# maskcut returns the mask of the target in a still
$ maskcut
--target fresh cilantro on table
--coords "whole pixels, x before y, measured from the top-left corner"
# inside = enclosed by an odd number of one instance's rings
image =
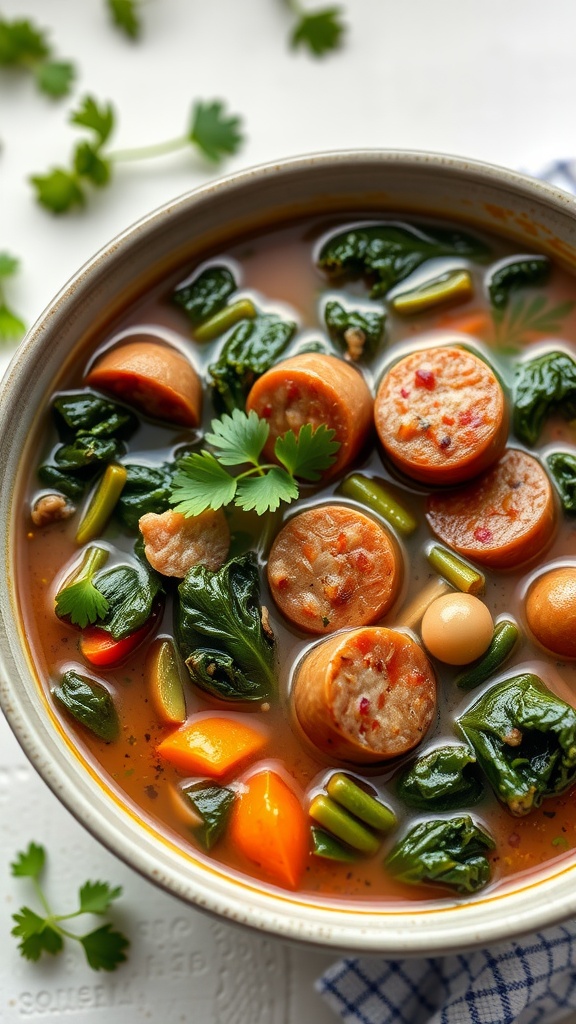
[[[37,201],[52,212],[59,214],[86,203],[91,187],[100,188],[107,186],[112,178],[114,166],[118,163],[163,156],[189,146],[196,148],[207,159],[216,164],[227,155],[235,153],[242,141],[239,117],[227,115],[221,101],[198,101],[194,104],[187,132],[181,137],[145,147],[125,150],[111,151],[105,147],[116,125],[116,114],[112,104],[99,102],[90,96],[85,96],[69,118],[71,124],[88,130],[92,134],[75,145],[69,167],[55,167],[45,174],[34,175],[29,179],[35,190]]]
[[[260,460],[269,435],[270,425],[252,410],[247,414],[235,408],[231,415],[226,414],[211,423],[211,432],[204,437],[215,451],[187,454],[180,459],[173,480],[171,499],[176,510],[188,517],[197,515],[209,508],[216,510],[232,502],[246,511],[254,510],[259,514],[277,509],[281,501],[289,503],[299,496],[297,478],[316,483],[323,472],[332,465],[340,444],[333,440],[335,432],[322,423],[315,430],[310,423],[303,425],[297,435],[291,430],[275,441],[274,454],[280,465]],[[248,466],[236,476],[228,473],[224,466]]]
[[[315,10],[309,12],[300,4],[299,0],[284,0],[297,20],[290,36],[290,44],[293,49],[303,45],[315,56],[320,57],[339,48],[345,31],[345,27],[341,19],[342,13],[341,7],[337,6]]]
[[[18,948],[25,959],[37,962],[44,952],[56,955],[62,951],[65,937],[81,942],[89,966],[95,970],[114,971],[126,958],[125,952],[130,942],[121,932],[114,930],[111,924],[107,923],[93,931],[79,935],[63,927],[62,923],[84,914],[103,915],[108,911],[113,901],[121,895],[121,887],[112,888],[108,883],[100,881],[87,881],[78,891],[78,909],[70,913],[57,915],[52,912],[41,885],[41,878],[46,864],[46,851],[41,845],[30,843],[26,851],[18,853],[16,859],[11,865],[12,876],[31,879],[42,909],[42,915],[25,906],[12,916],[15,924],[11,934],[20,939]]]
[[[74,65],[67,61],[55,60],[47,32],[37,26],[28,19],[19,19],[9,20],[0,16],[0,67],[29,71],[33,74],[38,88],[47,95],[53,98],[63,97],[70,92],[75,75]]]
[[[6,302],[3,284],[4,280],[15,275],[19,268],[19,260],[15,257],[6,252],[0,252],[0,342],[18,340],[25,331],[25,324],[13,311]]]
[[[141,33],[140,6],[140,0],[105,0],[109,14],[114,25],[129,38],[133,40],[137,39]]]

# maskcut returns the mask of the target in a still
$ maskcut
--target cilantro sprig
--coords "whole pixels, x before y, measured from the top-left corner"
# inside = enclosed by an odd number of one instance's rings
[[[78,569],[57,594],[55,611],[58,617],[68,619],[72,625],[77,625],[83,629],[89,624],[93,624],[99,620],[105,618],[109,608],[109,603],[105,596],[94,585],[93,579],[96,573],[101,569],[108,559],[108,553],[105,549],[98,546],[88,547]]]
[[[295,49],[300,46],[306,47],[314,56],[321,57],[341,47],[345,31],[345,27],[341,19],[342,15],[342,8],[337,6],[315,10],[308,12],[298,0],[285,0],[286,5],[291,11],[296,19],[290,38],[290,46]]]
[[[76,74],[74,65],[70,62],[55,59],[48,37],[47,31],[38,27],[30,19],[19,19],[9,20],[0,16],[0,67],[23,70],[31,72],[40,91],[53,98],[61,98],[70,92]]]
[[[274,454],[280,465],[260,460],[269,435],[270,425],[252,410],[247,414],[235,408],[231,415],[226,414],[211,422],[211,431],[205,435],[205,441],[215,450],[189,454],[180,459],[173,480],[171,500],[176,510],[188,517],[195,516],[209,508],[215,510],[232,503],[246,511],[255,510],[259,515],[277,509],[282,501],[289,503],[299,496],[298,479],[315,483],[334,462],[340,443],[333,440],[335,431],[322,424],[315,429],[309,424],[302,425],[297,435],[291,430],[275,441]],[[235,476],[228,472],[226,466],[247,466]]]
[[[91,188],[101,188],[108,185],[112,177],[116,163],[159,157],[189,147],[195,148],[208,160],[217,165],[226,155],[234,154],[242,142],[239,117],[227,114],[222,101],[195,101],[186,133],[180,137],[140,148],[113,151],[107,150],[107,143],[116,125],[116,113],[111,103],[100,103],[91,96],[85,96],[69,118],[71,125],[86,129],[90,133],[89,137],[77,143],[72,153],[70,166],[53,168],[45,174],[33,175],[30,180],[34,188],[38,202],[53,213],[60,214],[85,203]]]
[[[27,960],[38,961],[43,953],[55,955],[62,951],[65,939],[77,940],[82,945],[89,966],[95,970],[114,971],[126,958],[125,951],[129,945],[129,940],[109,922],[85,934],[77,934],[64,927],[62,923],[86,914],[101,916],[108,911],[113,901],[121,895],[121,887],[112,888],[108,883],[100,881],[87,881],[78,891],[78,909],[70,913],[57,915],[51,910],[41,884],[41,879],[46,863],[46,853],[43,846],[31,842],[26,851],[19,852],[15,861],[11,865],[12,876],[30,878],[41,907],[41,914],[24,905],[11,917],[16,922],[11,934],[20,939],[18,947],[21,954]]]
[[[4,280],[15,275],[19,268],[20,262],[17,258],[6,252],[0,252],[0,343],[18,340],[25,331],[25,324],[21,319],[9,306],[5,298]]]
[[[141,32],[140,6],[141,0],[105,0],[106,6],[113,24],[125,35],[132,40],[136,40],[139,36]]]

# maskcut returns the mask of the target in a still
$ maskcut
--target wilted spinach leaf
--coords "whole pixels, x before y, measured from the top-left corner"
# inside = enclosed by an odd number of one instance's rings
[[[537,675],[524,673],[497,684],[484,693],[457,721],[462,732],[475,751],[479,763],[498,797],[515,816],[522,816],[539,806],[544,798],[562,792],[576,780],[576,710],[552,693]]]
[[[212,572],[200,564],[191,568],[179,587],[179,602],[175,612],[175,632],[180,651],[194,682],[202,689],[221,699],[231,701],[259,701],[268,699],[275,688],[274,657],[274,642],[268,631],[263,628],[258,567],[253,555],[248,553],[228,561],[218,572]]]
[[[126,482],[115,508],[114,513],[121,523],[131,530],[137,530],[140,517],[147,513],[161,514],[170,507],[170,498],[174,468],[167,463],[156,466],[152,466],[141,464],[125,464],[127,475]]]
[[[83,470],[99,464],[106,464],[119,458],[126,452],[125,444],[113,438],[100,438],[90,434],[78,436],[72,443],[59,446],[54,453],[54,462],[63,471],[69,471]]]
[[[565,512],[570,515],[576,515],[576,457],[568,452],[554,452],[546,457],[546,461],[559,492],[561,501]]]
[[[74,475],[70,472],[64,472],[54,465],[45,463],[38,467],[38,477],[41,483],[45,486],[60,492],[72,500],[77,500],[81,498],[84,493],[87,481],[86,476]]]
[[[231,789],[211,783],[199,782],[185,789],[184,794],[190,801],[195,811],[201,819],[201,823],[192,826],[192,830],[205,848],[209,850],[215,845],[224,832],[232,807],[236,795]]]
[[[394,876],[410,884],[435,883],[455,888],[459,892],[476,892],[490,881],[490,866],[485,853],[495,848],[495,844],[491,836],[481,828],[467,815],[457,817],[428,821],[416,825],[395,846],[385,860],[385,865]]]
[[[70,440],[74,435],[88,433],[98,437],[107,437],[128,438],[138,427],[138,419],[132,411],[94,392],[83,391],[62,394],[55,399],[53,405],[53,415],[61,440]]]
[[[91,730],[94,734],[107,741],[115,740],[119,730],[118,718],[112,697],[106,687],[92,679],[81,675],[72,669],[63,674],[60,684],[52,690],[54,698],[79,722]]]
[[[343,230],[331,236],[322,247],[317,264],[332,277],[347,274],[365,277],[371,285],[371,297],[382,296],[394,285],[405,278],[430,258],[445,256],[457,256],[480,260],[484,259],[490,254],[487,246],[479,239],[457,229],[412,225],[392,221],[374,225]]]
[[[326,326],[331,337],[343,350],[351,348],[346,337],[348,331],[361,332],[365,337],[362,354],[369,357],[375,354],[383,335],[385,319],[385,312],[378,311],[347,309],[336,301],[329,301],[326,305],[324,312]]]
[[[518,365],[516,372],[514,387],[514,407],[513,422],[515,435],[526,444],[531,446],[536,443],[547,417],[553,412],[557,412],[568,420],[576,417],[576,362],[566,353],[559,351],[553,351]]]
[[[99,573],[94,577],[93,582],[97,589],[108,601],[109,609],[105,617],[98,623],[99,627],[108,632],[116,641],[133,633],[147,622],[153,610],[155,599],[163,591],[157,575],[147,570],[144,564],[139,563],[137,567],[129,565],[118,565],[113,568]]]
[[[192,325],[195,326],[212,316],[225,306],[228,298],[236,290],[237,286],[232,274],[226,266],[215,265],[207,268],[189,282],[178,286],[175,290],[172,297],[174,302],[185,310]]]
[[[521,256],[509,259],[497,266],[490,275],[488,279],[488,290],[492,306],[500,313],[506,308],[511,294],[519,288],[545,283],[550,274],[551,268],[550,260],[545,256]]]
[[[484,787],[476,769],[476,758],[470,748],[463,745],[447,745],[438,748],[419,758],[406,770],[400,774],[397,784],[397,792],[399,797],[410,806],[429,810],[446,811],[473,805],[477,803],[483,795]]]
[[[247,395],[254,381],[274,364],[286,348],[296,329],[296,324],[282,319],[274,314],[260,314],[254,319],[248,319],[240,322],[226,341],[217,362],[208,367],[208,371],[211,378],[215,402],[224,411],[231,412],[235,408],[244,409]]]

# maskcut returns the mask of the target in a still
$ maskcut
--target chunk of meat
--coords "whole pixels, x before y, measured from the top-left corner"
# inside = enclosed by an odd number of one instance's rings
[[[436,683],[433,670],[421,647],[408,634],[382,627],[366,627],[341,634],[317,645],[305,656],[297,673],[293,691],[294,708],[299,725],[308,738],[321,752],[329,757],[358,764],[376,763],[397,757],[413,749],[424,737],[434,717],[436,705]]]
[[[270,551],[267,569],[268,581],[274,601],[287,619],[298,627],[310,633],[327,634],[344,627],[365,625],[377,621],[392,605],[400,587],[403,571],[402,559],[397,544],[387,529],[369,516],[345,505],[323,505],[303,512],[290,519],[277,536]]]
[[[296,434],[304,424],[311,423],[315,429],[322,424],[335,431],[335,440],[340,443],[335,462],[325,474],[332,476],[339,472],[355,458],[365,443],[372,427],[373,401],[369,388],[360,372],[343,360],[333,356],[315,353],[306,353],[282,361],[259,378],[250,390],[246,405],[247,411],[253,410],[270,424],[270,433],[264,451],[267,459],[274,459],[274,446],[276,439],[292,429]]]
[[[97,360],[85,377],[86,384],[112,394],[151,417],[188,427],[197,427],[201,420],[202,390],[200,379],[191,363],[173,346],[141,338],[109,348]]]
[[[71,517],[75,511],[75,507],[64,495],[57,493],[43,495],[35,501],[31,511],[31,519],[35,526],[45,526],[57,521],[65,520]]]
[[[495,466],[467,486],[443,493],[429,496],[427,504],[427,519],[434,533],[446,544],[462,555],[488,567],[506,569],[518,566],[537,558],[552,540],[556,524],[556,504],[550,479],[540,463],[532,456],[521,450],[509,449]]]
[[[377,432],[386,454],[403,473],[420,482],[441,485],[453,485],[472,478],[486,469],[501,456],[505,447],[508,431],[508,416],[504,393],[493,371],[477,356],[459,347],[439,347],[414,352],[402,359],[390,368],[380,383],[375,400],[375,419]]]
[[[139,519],[139,528],[144,539],[146,557],[151,566],[162,575],[183,578],[192,566],[202,564],[212,571],[218,570],[226,559],[230,544],[230,534],[227,519],[222,510],[207,510],[195,517],[185,518],[182,513],[169,510],[161,514],[147,513]]]

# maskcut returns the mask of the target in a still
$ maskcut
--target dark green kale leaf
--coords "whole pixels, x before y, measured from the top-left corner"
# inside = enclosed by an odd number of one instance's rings
[[[137,566],[125,565],[118,565],[111,569],[98,573],[93,580],[94,585],[107,601],[109,608],[105,617],[98,622],[98,627],[109,633],[116,640],[122,639],[136,631],[148,621],[162,592],[162,587],[159,577],[154,573],[148,570],[144,564],[138,563]]]
[[[86,488],[87,481],[85,476],[75,476],[69,472],[64,472],[57,467],[48,463],[44,463],[37,470],[39,481],[46,487],[50,488],[63,494],[74,501],[79,500],[83,495]]]
[[[274,314],[260,314],[254,319],[247,319],[240,322],[226,341],[217,362],[208,367],[208,371],[212,381],[215,403],[223,411],[231,412],[235,408],[244,409],[247,395],[254,381],[272,366],[283,353],[296,330],[296,324],[282,319]]]
[[[522,256],[511,258],[497,265],[488,278],[488,290],[492,306],[500,314],[504,311],[513,292],[520,288],[546,283],[551,271],[551,262],[546,256]]]
[[[196,326],[224,308],[228,299],[237,290],[237,284],[231,272],[225,265],[214,265],[208,267],[189,282],[179,285],[174,291],[172,298],[175,303],[185,310],[192,326]]]
[[[80,471],[107,464],[120,458],[126,451],[125,445],[114,438],[101,438],[91,434],[81,434],[72,443],[59,446],[54,453],[54,461],[61,470],[69,472]]]
[[[275,689],[274,656],[274,641],[269,628],[263,624],[260,600],[260,584],[258,568],[253,553],[248,553],[228,561],[218,572],[212,572],[201,565],[193,566],[179,587],[179,601],[175,611],[175,634],[180,651],[194,683],[214,696],[227,701],[261,701],[269,698]]]
[[[394,285],[408,276],[429,259],[442,256],[457,256],[480,260],[487,258],[489,251],[485,244],[477,238],[459,230],[407,224],[392,221],[379,224],[349,229],[334,234],[323,245],[318,260],[318,266],[330,276],[352,275],[364,277],[371,286],[371,297],[383,296]]]
[[[69,670],[63,674],[59,685],[52,690],[53,696],[73,717],[96,735],[109,742],[118,737],[119,723],[112,696],[104,686],[91,678],[83,676],[73,670]]]
[[[514,404],[513,425],[516,436],[527,445],[532,446],[536,443],[547,417],[556,411],[566,419],[576,418],[576,362],[566,353],[559,351],[553,351],[518,365],[516,372],[514,386]]]
[[[490,881],[490,866],[485,853],[496,847],[492,837],[475,823],[467,814],[458,817],[427,821],[416,825],[395,846],[385,860],[386,867],[394,876],[409,884],[439,884],[453,888],[462,893],[476,892]]]
[[[564,510],[569,515],[576,515],[576,457],[568,452],[553,452],[546,457],[546,462],[557,487]]]
[[[462,745],[446,745],[435,749],[428,754],[419,758],[406,770],[400,774],[397,784],[397,795],[410,806],[427,810],[446,811],[473,805],[477,803],[483,795],[484,787],[476,769],[476,758],[469,747]]]
[[[132,531],[137,530],[140,517],[147,513],[161,514],[170,508],[170,498],[175,467],[165,464],[154,466],[140,464],[125,464],[127,476],[123,490],[114,510],[114,514],[125,527]]]
[[[522,816],[539,806],[544,798],[563,792],[576,780],[576,710],[551,692],[537,675],[525,673],[499,683],[488,690],[457,720],[461,731],[474,750],[478,761],[498,797],[515,816]]]
[[[191,803],[194,810],[201,820],[199,824],[192,826],[192,830],[206,850],[210,850],[221,837],[226,827],[235,797],[235,793],[231,789],[215,784],[203,782],[198,782],[184,790],[184,794]]]
[[[345,351],[350,350],[352,355],[352,340],[347,332],[353,332],[359,344],[361,354],[370,357],[374,356],[382,339],[385,321],[385,313],[381,311],[347,309],[336,301],[328,301],[324,311],[326,327],[331,337]],[[362,335],[365,337],[362,343]]]
[[[92,391],[63,393],[55,399],[53,405],[53,414],[57,429],[61,440],[69,440],[77,434],[89,433],[99,437],[113,437],[125,439],[131,436],[138,426],[138,419],[131,410]]]

